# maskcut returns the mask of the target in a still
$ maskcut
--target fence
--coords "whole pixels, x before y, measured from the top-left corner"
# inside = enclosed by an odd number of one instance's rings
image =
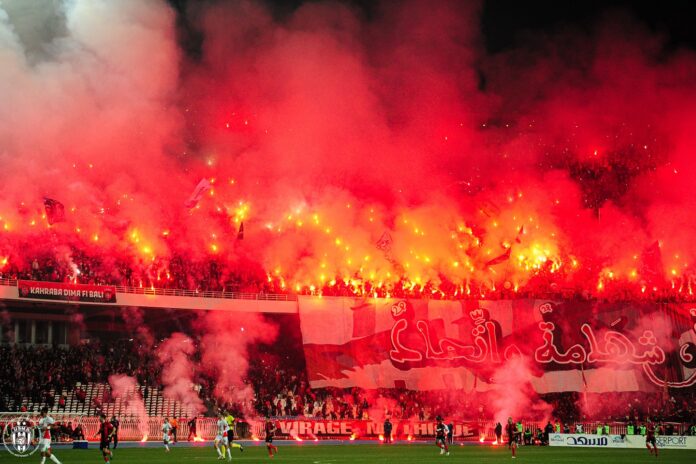
[[[326,421],[303,418],[274,419],[279,426],[277,433],[278,439],[353,439],[357,438],[376,439],[383,433],[383,421],[347,420]],[[119,441],[161,441],[163,417],[149,417],[143,421],[135,417],[120,417]],[[494,441],[496,437],[494,431],[496,423],[492,421],[452,421],[455,425],[455,440],[477,440]],[[433,421],[394,420],[393,436],[395,440],[409,440],[430,439],[433,435]],[[99,428],[99,421],[98,417],[63,414],[51,414],[58,424],[72,423],[73,428],[79,424],[87,440],[93,439]],[[264,424],[262,420],[251,420],[238,424],[235,436],[245,439],[260,439],[264,437]],[[217,418],[203,417],[196,419],[196,436],[198,440],[212,441],[216,434]],[[38,421],[38,416],[34,414],[10,413],[0,413],[0,430],[7,422],[21,418],[29,418],[34,421]],[[179,441],[187,441],[189,434],[188,419],[181,418],[178,425],[177,436]],[[626,434],[626,423],[610,422],[610,433],[616,435]],[[674,427],[674,435],[686,435],[690,425],[682,423],[671,423]],[[582,422],[585,433],[593,433],[602,422]],[[523,422],[523,427],[533,429],[544,428],[545,422]],[[59,433],[56,433],[55,441],[68,440]],[[574,432],[575,424],[571,424],[571,431]]]

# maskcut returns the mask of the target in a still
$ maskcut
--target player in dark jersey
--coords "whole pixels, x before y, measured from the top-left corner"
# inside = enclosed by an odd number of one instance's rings
[[[99,429],[93,438],[100,434],[100,443],[99,447],[102,452],[103,458],[106,464],[109,464],[111,459],[112,455],[110,448],[110,443],[114,430],[113,425],[109,422],[108,422],[105,414],[102,414],[99,419],[100,423]]]
[[[188,441],[192,441],[191,440],[196,438],[197,436],[197,418],[195,417],[189,420],[188,424],[189,430]]]
[[[278,452],[278,448],[273,444],[273,439],[276,428],[275,424],[271,420],[270,418],[266,418],[264,427],[265,431],[265,440],[268,452],[271,458]]]
[[[658,449],[656,445],[656,431],[654,423],[648,419],[646,430],[646,446],[650,453],[655,455],[657,458],[658,454]]]
[[[511,449],[512,454],[512,458],[516,458],[516,454],[518,434],[517,428],[513,421],[511,417],[509,417],[506,426],[506,431],[508,439],[508,448]]]
[[[442,417],[439,416],[435,419],[437,420],[436,429],[436,445],[441,449],[440,454],[445,454],[449,457],[449,448],[447,443],[448,427],[444,423]]]
[[[117,449],[118,443],[118,436],[120,425],[120,421],[115,417],[117,416],[112,416],[110,422],[113,427],[114,428],[112,437],[113,445],[112,456],[113,454],[113,450]]]

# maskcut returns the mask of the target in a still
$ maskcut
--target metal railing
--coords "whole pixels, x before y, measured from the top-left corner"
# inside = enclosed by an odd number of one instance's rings
[[[173,289],[149,287],[135,287],[106,285],[115,288],[116,293],[127,294],[162,296],[189,297],[204,298],[245,300],[276,301],[297,301],[297,294],[277,294],[255,293],[236,292],[214,291],[202,291],[178,289]],[[18,279],[0,279],[0,285],[17,287]]]
[[[275,294],[253,293],[215,291],[201,291],[177,289],[168,289],[148,287],[136,287],[114,286],[117,293],[132,294],[189,297],[252,300],[275,301],[297,301],[297,295],[293,294]]]

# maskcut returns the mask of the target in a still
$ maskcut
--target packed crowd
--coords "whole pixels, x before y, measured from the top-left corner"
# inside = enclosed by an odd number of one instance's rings
[[[495,415],[495,394],[464,391],[460,390],[425,392],[397,389],[364,390],[359,388],[343,389],[334,388],[308,389],[302,380],[295,388],[284,386],[276,395],[270,395],[261,400],[261,406],[256,408],[262,413],[273,416],[300,416],[323,419],[378,419],[389,417],[394,419],[413,418],[423,421],[432,420],[439,415],[465,421],[487,421],[500,420]],[[661,394],[638,393],[622,394],[588,394],[589,402],[595,402],[587,408],[583,408],[583,396],[573,392],[542,395],[537,403],[541,405],[538,410],[530,409],[524,416],[530,420],[543,420],[550,416],[564,423],[574,423],[578,421],[590,421],[598,419],[620,422],[640,422],[648,419],[690,423],[696,420],[696,396],[692,393],[675,393],[665,400]]]
[[[52,408],[57,405],[59,409],[64,408],[67,394],[73,391],[78,400],[83,402],[87,400],[83,386],[89,382],[106,382],[111,374],[125,374],[137,378],[141,385],[152,385],[156,383],[158,369],[151,354],[134,348],[133,344],[121,344],[117,343],[105,345],[98,343],[86,343],[81,345],[62,349],[57,349],[40,346],[28,347],[9,345],[0,345],[0,363],[3,367],[3,374],[0,378],[0,411],[21,410],[28,403],[32,403],[36,409],[42,404]],[[109,398],[100,398],[97,402],[109,401]]]
[[[264,416],[289,417],[301,416],[322,419],[370,419],[381,420],[386,416],[394,419],[415,418],[422,420],[432,420],[438,415],[468,421],[487,421],[500,420],[495,415],[495,394],[459,390],[426,392],[403,389],[380,389],[376,390],[329,388],[311,389],[307,380],[303,364],[294,362],[291,355],[273,355],[260,353],[253,357],[258,361],[251,366],[249,376],[256,395],[253,406],[257,412]],[[667,397],[664,392],[651,393],[635,392],[605,394],[568,392],[547,394],[540,396],[537,408],[531,408],[525,417],[535,420],[546,420],[550,416],[564,423],[572,423],[579,421],[606,420],[620,422],[653,420],[691,423],[696,421],[696,391],[692,389],[673,389]]]
[[[5,263],[0,262],[0,279],[15,279],[99,285],[109,285],[146,288],[155,288],[218,292],[281,293],[282,289],[274,288],[259,270],[244,272],[245,267],[235,267],[234,272],[217,260],[196,261],[177,256],[165,261],[161,259],[148,260],[140,259],[135,261],[92,256],[72,248],[61,260],[52,255],[37,256],[27,260],[7,258]]]
[[[422,392],[396,388],[375,390],[330,388],[311,389],[305,375],[302,357],[290,348],[266,353],[261,346],[258,353],[252,353],[253,359],[246,382],[253,387],[254,397],[250,404],[235,404],[223,403],[213,398],[213,381],[203,376],[196,379],[196,388],[211,414],[222,408],[239,415],[245,414],[276,417],[291,416],[326,419],[351,419],[416,418],[420,420],[431,420],[438,415],[469,421],[495,421],[494,396],[490,393],[454,391]],[[52,349],[41,347],[0,346],[0,362],[6,369],[0,379],[0,411],[19,410],[29,401],[37,408],[46,405],[52,408],[57,405],[60,411],[66,394],[73,390],[78,400],[87,401],[81,386],[91,382],[107,382],[109,375],[120,373],[135,377],[142,386],[159,387],[161,370],[155,356],[136,343],[105,343],[94,342],[64,349]],[[638,423],[647,419],[691,423],[696,421],[696,392],[692,389],[674,390],[669,392],[645,393],[638,392],[603,394],[559,393],[544,395],[538,400],[543,406],[536,414],[530,408],[529,419],[540,420],[551,417],[564,423],[599,419],[613,421]],[[93,399],[96,408],[112,400],[108,388],[104,397]]]
[[[65,249],[61,259],[55,254],[47,254],[26,258],[9,256],[0,259],[0,279],[17,279],[101,285],[111,285],[138,288],[171,289],[205,292],[231,292],[265,294],[291,294],[337,296],[349,296],[362,295],[374,297],[448,299],[488,298],[493,299],[545,298],[585,300],[598,299],[610,301],[635,300],[666,302],[679,302],[692,301],[696,298],[686,285],[686,291],[675,291],[672,287],[647,289],[635,287],[638,284],[616,285],[598,295],[583,289],[570,287],[559,287],[554,281],[555,275],[542,272],[532,278],[525,287],[519,289],[507,282],[492,289],[489,285],[479,286],[473,283],[465,285],[449,282],[441,276],[439,283],[428,282],[417,285],[405,279],[396,282],[375,284],[358,276],[348,279],[327,280],[321,285],[290,286],[280,279],[270,278],[257,264],[248,262],[231,265],[223,260],[210,257],[203,260],[195,260],[185,256],[174,256],[167,259],[142,259],[118,258],[88,254],[77,248]]]

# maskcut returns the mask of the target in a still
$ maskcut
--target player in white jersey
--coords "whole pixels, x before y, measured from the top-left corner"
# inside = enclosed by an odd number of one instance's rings
[[[224,413],[221,412],[219,415],[219,419],[217,423],[217,432],[214,443],[216,450],[218,454],[218,460],[223,460],[225,457],[226,452],[228,457],[231,462],[231,454],[229,446],[227,433],[229,429],[229,425],[225,417]]]
[[[163,441],[165,448],[166,452],[170,451],[169,445],[170,439],[170,433],[172,429],[172,427],[170,423],[169,424],[169,419],[165,417],[164,422],[162,427],[163,437]]]
[[[55,422],[53,418],[48,415],[48,407],[41,408],[39,426],[41,437],[39,443],[39,450],[41,454],[41,464],[45,464],[46,458],[48,458],[56,464],[61,464],[57,457],[52,454],[51,445],[51,429]]]

